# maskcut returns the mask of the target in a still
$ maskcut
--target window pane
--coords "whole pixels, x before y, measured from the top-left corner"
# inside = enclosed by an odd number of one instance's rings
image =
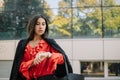
[[[8,11],[6,10],[12,11],[10,10],[15,10],[16,8],[15,4],[16,0],[0,0],[4,2],[4,11]]]
[[[111,76],[120,76],[120,63],[109,63],[108,66],[108,71],[109,69],[108,75]]]
[[[0,14],[2,10],[3,11],[4,10],[4,6],[5,2],[4,0],[0,0]]]
[[[73,7],[81,7],[94,6],[100,6],[101,4],[101,0],[73,0]]]
[[[120,4],[120,0],[104,0],[102,1],[104,6],[119,6]]]
[[[43,14],[43,10],[42,3],[40,0],[38,4],[38,0],[16,0],[14,3],[14,0],[6,0],[5,4],[4,5],[5,8],[4,9],[0,14],[0,36],[3,36],[1,37],[0,38],[1,39],[17,39],[21,38],[26,37],[26,26],[28,25],[26,25],[28,21],[29,17],[30,19],[32,15],[36,14],[40,13],[38,14]],[[12,8],[13,7],[9,5],[14,5],[16,9]]]
[[[103,22],[105,30],[104,29],[105,33],[105,37],[114,38],[120,38],[120,7],[108,7],[104,8],[103,18],[104,20],[103,21],[105,22]]]
[[[87,77],[104,77],[104,66],[103,62],[81,62],[81,73]]]
[[[73,10],[73,37],[76,38],[81,38],[86,37],[87,38],[92,37],[97,38],[102,37],[102,28],[101,30],[102,26],[102,22],[101,24],[102,20],[101,22],[102,17],[101,14],[101,9],[99,8],[77,8]]]
[[[45,8],[44,13],[48,15],[48,18],[50,22],[49,26],[50,30],[50,35],[48,36],[55,38],[70,38],[72,35],[71,30],[72,32],[71,25],[71,9],[69,8],[60,8],[58,9],[46,9]]]
[[[64,8],[62,7],[66,8],[64,7],[70,7],[71,5],[71,0],[53,0],[55,1],[51,0],[44,0],[44,8]]]

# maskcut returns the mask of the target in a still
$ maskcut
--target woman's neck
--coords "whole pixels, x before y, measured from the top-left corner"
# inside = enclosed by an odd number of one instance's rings
[[[39,36],[34,36],[33,41],[37,41],[43,39]]]

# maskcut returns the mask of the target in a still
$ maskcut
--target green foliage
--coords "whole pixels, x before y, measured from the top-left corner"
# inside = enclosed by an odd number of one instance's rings
[[[120,26],[120,16],[119,11],[120,13],[120,8],[118,7],[114,7],[112,8],[105,8],[104,14],[103,19],[104,17],[104,24],[106,35],[114,37],[120,37],[119,34],[120,36],[120,30],[119,32]]]
[[[10,0],[10,1],[8,0],[4,2],[4,8],[2,13],[0,13],[0,34],[1,36],[2,32],[4,32],[3,36],[6,36],[6,39],[16,39],[21,38],[26,36],[26,25],[28,22],[28,21],[31,17],[32,16],[36,14],[43,14],[43,6],[42,1],[36,0]],[[1,37],[0,39],[5,39]],[[10,33],[11,35],[10,37],[9,35]],[[9,34],[8,33],[9,30]]]
[[[95,5],[99,6],[100,2],[97,0],[77,0],[77,2],[75,4],[79,7],[81,7],[76,10],[78,11],[74,11],[73,14],[75,14],[75,17],[73,18],[74,24],[73,29],[75,26],[74,32],[76,37],[77,35],[80,36],[78,35],[87,36],[85,37],[90,36],[96,36],[101,37],[103,32],[102,31],[102,26],[103,28],[104,26],[105,36],[112,37],[120,37],[119,35],[120,33],[120,16],[119,11],[120,13],[120,8],[118,7],[109,7],[117,4],[115,1],[116,0],[106,0],[102,1],[104,6],[110,6],[108,7],[103,7],[104,10],[102,14],[101,11],[101,7],[95,8],[96,7],[92,8],[86,8],[86,6],[95,6]],[[103,26],[102,25],[102,16],[103,18]],[[84,17],[84,18],[81,17],[85,16]],[[102,15],[103,13],[103,16]],[[80,16],[81,15],[83,16]],[[77,29],[79,30],[76,30]]]
[[[57,14],[54,14],[53,10],[56,10],[51,8],[49,7],[52,5],[48,5],[47,1],[45,0],[5,0],[4,5],[5,6],[1,9],[0,10],[2,10],[0,13],[0,35],[6,36],[6,38],[5,37],[3,38],[1,37],[0,39],[15,39],[21,38],[26,36],[26,24],[28,23],[29,17],[30,19],[32,15],[37,14],[43,14],[47,17],[50,22],[49,26],[50,30],[50,36],[55,37],[60,37],[58,38],[65,37],[83,37],[101,37],[104,35],[101,33],[106,33],[105,34],[105,36],[112,37],[120,37],[120,7],[110,7],[118,4],[114,1],[116,0],[103,0],[102,2],[103,7],[102,7],[101,6],[101,1],[99,0],[60,0],[58,4],[58,8],[56,9],[58,11]],[[102,14],[102,9],[103,8],[103,12]],[[102,30],[103,27],[104,31],[104,32]]]
[[[63,36],[71,36],[71,32],[66,28],[69,26],[70,18],[66,18],[61,16],[56,16],[52,22],[51,21],[50,27],[55,27],[53,26],[58,27],[53,29],[55,29],[59,32],[62,33]]]

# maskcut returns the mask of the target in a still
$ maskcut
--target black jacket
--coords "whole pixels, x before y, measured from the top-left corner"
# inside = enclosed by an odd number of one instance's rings
[[[19,72],[19,70],[20,64],[24,54],[25,48],[28,42],[28,40],[27,39],[23,39],[21,40],[20,40],[16,49],[16,51],[14,59],[12,68],[10,76],[10,80],[26,80]],[[47,38],[43,39],[47,42],[49,43],[47,44],[49,44],[55,49],[61,53],[62,53],[63,56],[64,54],[67,64],[69,73],[72,73],[73,71],[70,63],[67,56],[64,51],[55,41],[55,40]],[[61,64],[63,65],[57,65],[57,70],[56,68],[55,75],[58,77],[62,77],[66,75],[65,64]]]

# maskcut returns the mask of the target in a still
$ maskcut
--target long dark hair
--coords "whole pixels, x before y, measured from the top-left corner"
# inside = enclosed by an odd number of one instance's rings
[[[34,16],[32,17],[34,18],[31,18],[27,26],[28,37],[28,41],[29,41],[33,40],[35,32],[35,26],[37,22],[37,21],[39,18],[43,18],[44,19],[46,24],[46,28],[44,34],[40,37],[45,38],[49,37],[48,36],[48,33],[49,31],[47,19],[42,15],[36,15]]]

